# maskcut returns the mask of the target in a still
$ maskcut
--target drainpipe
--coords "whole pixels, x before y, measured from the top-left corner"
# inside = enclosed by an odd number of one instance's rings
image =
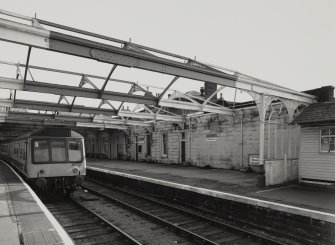
[[[191,140],[192,139],[191,136],[191,127],[190,118],[188,118],[189,124],[189,138],[188,136],[189,140],[189,161],[192,162],[192,158],[191,154],[192,152],[191,151],[192,147]]]
[[[271,147],[270,149],[271,145],[271,118],[273,114],[274,110],[273,112],[273,108],[271,108],[271,112],[268,119],[268,151],[267,156],[268,154],[268,159],[272,158],[271,157]]]

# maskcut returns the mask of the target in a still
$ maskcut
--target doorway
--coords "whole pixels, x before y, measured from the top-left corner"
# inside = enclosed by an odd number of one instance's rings
[[[146,135],[146,144],[147,152],[147,156],[151,156],[151,135]]]
[[[135,136],[135,161],[138,161],[138,136]]]
[[[185,163],[186,159],[186,145],[185,136],[185,132],[182,132],[181,139],[181,163]]]

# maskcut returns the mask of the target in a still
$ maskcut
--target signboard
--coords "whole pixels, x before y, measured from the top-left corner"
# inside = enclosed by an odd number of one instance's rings
[[[144,144],[145,138],[145,136],[138,136],[138,144]]]
[[[257,154],[250,154],[249,157],[249,165],[260,165],[259,160],[259,155]]]
[[[216,141],[217,139],[217,134],[207,134],[206,137],[206,141]]]

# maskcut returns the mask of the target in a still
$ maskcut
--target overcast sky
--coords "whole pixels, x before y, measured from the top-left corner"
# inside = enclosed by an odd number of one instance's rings
[[[279,1],[263,0],[220,0],[216,1],[184,0],[141,0],[114,1],[110,0],[89,1],[59,0],[55,1],[35,0],[0,0],[0,8],[32,17],[36,13],[39,18],[125,40],[131,38],[132,42],[168,51],[211,63],[236,70],[286,87],[300,91],[328,85],[335,85],[335,0],[283,0]],[[12,48],[0,43],[1,59],[25,63],[26,48],[20,50],[21,56]],[[140,74],[129,78],[126,72],[121,70],[116,76],[123,79],[143,81],[148,78]],[[111,65],[103,65],[89,71],[94,74],[107,76]],[[32,63],[37,65],[48,64],[38,50],[32,58]],[[149,77],[149,81],[158,83],[154,77]],[[81,69],[73,67],[72,71]],[[165,82],[171,79],[167,77]]]

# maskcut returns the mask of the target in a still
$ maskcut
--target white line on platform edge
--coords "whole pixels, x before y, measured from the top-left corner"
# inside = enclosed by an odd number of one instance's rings
[[[68,234],[64,229],[54,217],[42,202],[35,193],[25,181],[18,175],[14,169],[5,162],[1,160],[1,162],[2,162],[8,166],[15,174],[20,180],[28,190],[32,196],[35,200],[38,205],[45,214],[46,216],[57,232],[65,245],[75,245],[75,244]]]
[[[280,187],[269,189],[264,190],[255,192],[258,193],[262,193],[266,192],[271,191],[282,189],[289,188],[297,185],[290,185],[288,186]]]

